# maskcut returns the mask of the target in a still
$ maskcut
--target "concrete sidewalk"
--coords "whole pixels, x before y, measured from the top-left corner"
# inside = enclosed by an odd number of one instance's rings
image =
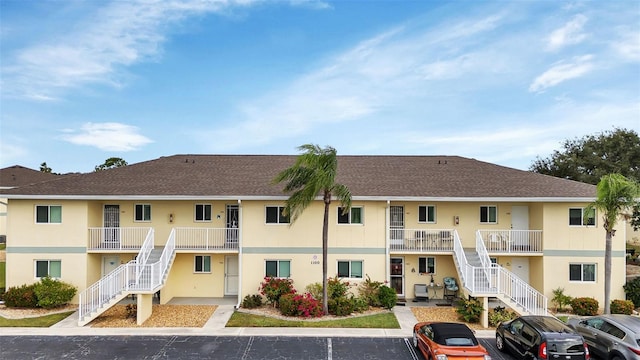
[[[2,328],[1,336],[21,336],[26,335],[49,336],[88,336],[157,335],[168,336],[172,335],[189,336],[298,336],[321,337],[386,337],[411,338],[414,325],[417,321],[410,307],[402,306],[393,307],[393,311],[401,327],[400,329],[362,329],[340,328],[301,328],[297,327],[287,328],[267,328],[263,327],[247,328],[224,327],[235,310],[233,305],[219,305],[210,319],[200,328],[101,328],[81,327],[77,325],[77,312],[49,328]],[[493,338],[496,332],[492,330],[478,330],[475,335],[480,338]]]

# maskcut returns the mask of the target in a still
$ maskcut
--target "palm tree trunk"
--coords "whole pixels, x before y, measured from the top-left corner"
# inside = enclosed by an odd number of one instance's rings
[[[605,249],[605,268],[604,291],[604,314],[610,314],[610,299],[611,281],[612,253],[612,232],[607,230],[606,234]]]
[[[323,224],[322,241],[322,251],[323,253],[322,257],[323,265],[322,263],[323,271],[323,311],[324,315],[329,315],[328,306],[328,282],[327,278],[328,270],[328,258],[327,260],[328,252],[328,223],[330,199],[330,197],[328,202],[325,195],[325,203]]]

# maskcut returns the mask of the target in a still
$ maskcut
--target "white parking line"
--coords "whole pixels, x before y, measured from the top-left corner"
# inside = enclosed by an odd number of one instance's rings
[[[331,338],[328,338],[327,340],[327,344],[328,360],[332,360],[332,342]]]
[[[409,350],[410,353],[413,360],[419,360],[418,356],[415,349],[410,339],[404,338],[405,345],[406,345]]]

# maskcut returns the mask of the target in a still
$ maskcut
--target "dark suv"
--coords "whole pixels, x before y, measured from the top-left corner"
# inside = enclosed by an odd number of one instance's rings
[[[496,330],[496,346],[501,351],[510,353],[520,359],[543,360],[547,359],[578,360],[590,360],[589,350],[582,336],[556,318],[549,316],[523,316],[513,320],[501,323]]]

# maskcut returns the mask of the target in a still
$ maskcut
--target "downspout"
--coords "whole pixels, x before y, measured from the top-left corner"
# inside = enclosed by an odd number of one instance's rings
[[[387,200],[387,204],[385,210],[385,266],[385,279],[390,286],[390,271],[389,273],[390,265],[390,208],[390,200]]]
[[[241,201],[242,200],[238,199],[238,243],[238,293],[237,304],[235,305],[235,309],[239,309],[242,302],[242,268],[243,270],[242,263],[243,258],[242,245],[242,231],[243,227],[242,225],[243,221],[242,212],[242,206]]]

